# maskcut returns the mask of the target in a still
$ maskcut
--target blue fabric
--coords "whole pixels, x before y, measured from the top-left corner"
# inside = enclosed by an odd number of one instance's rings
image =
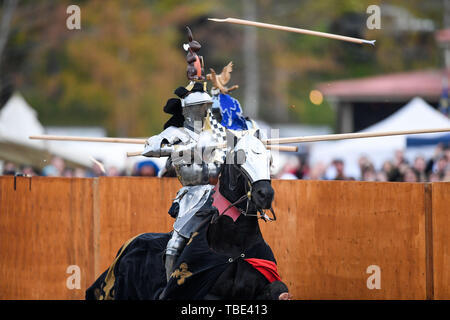
[[[220,108],[222,116],[222,120],[221,125],[229,129],[236,130],[246,130],[248,129],[245,118],[244,118],[240,104],[238,100],[228,95],[224,94],[220,94],[213,97],[213,108]]]
[[[406,141],[407,143],[407,147],[417,147],[429,145],[436,145],[440,143],[449,144],[450,144],[450,134],[446,134],[441,136],[433,138],[427,138],[411,137],[407,137]]]

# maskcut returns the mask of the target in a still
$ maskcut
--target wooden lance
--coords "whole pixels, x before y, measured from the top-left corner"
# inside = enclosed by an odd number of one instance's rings
[[[331,134],[327,135],[292,137],[269,139],[260,140],[265,144],[268,149],[283,151],[294,152],[298,150],[298,146],[283,146],[280,144],[304,143],[308,142],[331,141],[351,139],[369,138],[402,135],[450,132],[450,128],[440,128],[436,129],[420,129],[396,131],[379,132],[357,133]],[[29,139],[46,140],[71,141],[100,142],[117,143],[140,144],[145,144],[146,139],[120,138],[95,138],[87,137],[61,136],[42,135],[38,136],[30,136]],[[129,152],[127,156],[136,156],[140,155],[140,152]],[[219,148],[225,148],[227,144],[223,144],[216,146]]]
[[[91,137],[69,136],[41,135],[38,135],[36,136],[29,136],[29,139],[38,140],[68,141],[94,142],[114,143],[135,144],[145,144],[147,139],[133,138],[122,138],[100,137]],[[298,152],[298,146],[283,146],[273,143],[265,146],[267,149],[274,150],[289,152]],[[139,156],[142,152],[128,152],[127,155],[130,156]],[[220,145],[219,148],[225,148],[227,145]]]
[[[368,40],[329,33],[310,30],[284,26],[253,21],[241,19],[231,18],[222,19],[212,18],[208,18],[208,20],[216,22],[236,24],[276,30],[284,31],[302,34],[317,36],[325,38],[333,39],[350,42],[361,44],[369,44],[374,46],[376,40]]]
[[[390,136],[401,135],[418,134],[433,133],[446,132],[450,132],[450,128],[440,128],[436,129],[420,129],[410,130],[396,131],[378,132],[356,133],[331,134],[327,135],[307,136],[299,137],[295,137],[279,138],[262,140],[263,143],[267,145],[276,144],[276,145],[280,144],[303,143],[308,142],[329,141],[350,139],[369,138]]]

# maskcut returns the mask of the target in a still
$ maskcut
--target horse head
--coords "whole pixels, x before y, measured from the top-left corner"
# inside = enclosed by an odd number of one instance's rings
[[[243,208],[245,199],[245,208],[246,212],[261,212],[265,209],[270,209],[273,213],[272,204],[274,196],[274,191],[271,185],[270,177],[271,155],[259,138],[259,130],[255,131],[246,131],[238,137],[237,134],[233,136],[234,145],[227,154],[226,163],[220,179],[220,191],[230,202],[234,203],[238,202],[237,206]]]
[[[208,229],[208,244],[211,249],[231,257],[238,257],[251,248],[259,248],[258,253],[254,252],[256,258],[263,260],[273,260],[271,249],[264,240],[259,227],[258,218],[266,220],[276,220],[272,208],[272,204],[274,196],[274,191],[271,185],[270,170],[272,156],[260,139],[258,131],[236,132],[233,137],[234,145],[228,149],[227,158],[219,179],[219,191],[233,206],[238,208],[241,213],[236,220],[216,218]],[[207,295],[212,298],[235,296],[259,299],[274,299],[285,300],[291,297],[285,284],[280,281],[268,281],[249,263],[235,264],[230,265],[220,276],[215,284]],[[264,213],[264,209],[270,209],[273,215],[272,219]],[[230,142],[230,136],[226,139]],[[223,213],[217,217],[223,217]]]

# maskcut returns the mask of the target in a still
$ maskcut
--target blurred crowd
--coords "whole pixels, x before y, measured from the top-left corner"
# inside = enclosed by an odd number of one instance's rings
[[[279,179],[331,180],[344,180],[410,182],[427,182],[450,181],[450,146],[438,145],[433,156],[428,159],[418,154],[411,163],[406,159],[402,150],[396,151],[392,158],[385,161],[381,167],[376,167],[367,156],[361,156],[358,162],[360,173],[358,177],[347,176],[344,161],[340,159],[335,159],[330,163],[319,162],[311,166],[308,163],[307,158],[295,156],[288,157],[281,168],[272,178]],[[151,177],[158,176],[160,169],[157,164],[150,159],[136,163],[131,170],[120,170],[113,166],[105,168],[100,161],[95,161],[90,169],[68,167],[62,158],[56,156],[51,159],[50,163],[40,171],[30,166],[18,166],[11,162],[4,162],[2,175],[50,176],[55,177],[88,177],[111,176],[132,176]],[[174,176],[172,173],[164,176]]]
[[[283,168],[274,178],[283,179],[327,180],[349,180],[391,182],[429,182],[450,181],[450,146],[437,145],[433,156],[428,159],[418,154],[413,161],[409,161],[405,158],[403,150],[398,150],[393,154],[392,159],[388,159],[383,163],[381,167],[376,167],[368,156],[361,156],[358,161],[358,165],[360,173],[357,177],[346,175],[345,162],[340,159],[335,159],[330,163],[319,162],[310,167],[306,159],[297,157],[287,161]]]
[[[50,163],[41,170],[28,166],[18,166],[12,162],[4,162],[2,175],[38,176],[61,177],[71,177],[88,178],[93,177],[108,176],[112,177],[117,176],[132,176],[153,177],[158,175],[160,169],[156,163],[150,160],[141,161],[135,164],[131,171],[124,170],[120,170],[116,167],[112,166],[105,168],[101,161],[96,160],[93,164],[92,167],[87,169],[79,167],[73,168],[67,165],[65,161],[61,157],[55,156],[51,158]]]

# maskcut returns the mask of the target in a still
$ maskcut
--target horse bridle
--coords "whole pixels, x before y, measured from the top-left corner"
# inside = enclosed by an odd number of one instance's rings
[[[272,206],[268,209],[257,208],[257,212],[256,214],[252,214],[248,213],[250,201],[251,201],[252,187],[252,183],[251,185],[250,181],[247,176],[244,175],[245,180],[246,179],[248,187],[246,186],[245,190],[245,194],[238,199],[238,200],[233,203],[230,204],[220,215],[221,216],[229,209],[236,205],[242,203],[245,199],[247,202],[245,211],[237,207],[236,208],[245,216],[254,216],[265,221],[265,222],[270,221],[268,222],[276,221],[276,216]],[[267,215],[265,211],[265,210],[269,210],[272,214],[272,218]],[[238,176],[243,174],[239,171]]]

